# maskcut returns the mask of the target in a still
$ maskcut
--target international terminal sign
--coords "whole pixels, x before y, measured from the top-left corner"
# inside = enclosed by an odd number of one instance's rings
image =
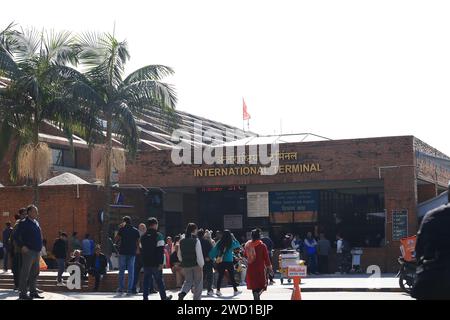
[[[295,163],[279,164],[271,167],[259,165],[243,164],[245,165],[221,165],[220,167],[208,168],[199,168],[193,169],[193,173],[194,177],[209,177],[232,176],[244,176],[263,175],[286,174],[297,174],[322,172],[322,169],[319,162],[309,162],[307,163]],[[276,155],[279,160],[297,160],[297,152],[290,152],[288,153],[280,153]],[[248,156],[244,156],[248,159]]]

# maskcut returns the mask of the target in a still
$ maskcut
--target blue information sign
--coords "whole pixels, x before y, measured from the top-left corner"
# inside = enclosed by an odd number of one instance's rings
[[[269,212],[296,212],[309,211],[314,212],[318,211],[318,204],[319,192],[316,190],[301,190],[297,191],[279,191],[269,192]]]

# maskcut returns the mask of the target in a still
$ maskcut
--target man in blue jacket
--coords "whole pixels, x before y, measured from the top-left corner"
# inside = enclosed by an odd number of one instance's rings
[[[27,210],[25,219],[21,220],[14,235],[15,240],[19,247],[21,247],[22,261],[19,284],[19,300],[30,300],[35,298],[42,299],[43,297],[39,295],[36,289],[36,284],[40,269],[39,270],[40,253],[42,246],[42,236],[41,229],[37,220],[38,214],[38,210],[36,206],[30,205]],[[27,294],[27,287],[29,284],[30,295]]]

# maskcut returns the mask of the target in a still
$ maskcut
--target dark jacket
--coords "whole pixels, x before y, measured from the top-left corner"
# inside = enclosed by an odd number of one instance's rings
[[[5,228],[2,235],[3,235],[2,239],[3,243],[3,247],[8,250],[10,247],[10,237],[12,232],[12,228],[10,227],[6,227],[8,228]]]
[[[102,253],[101,252],[98,256],[94,254],[92,258],[92,271],[94,270],[101,274],[106,274],[107,263],[107,259],[105,255]],[[97,258],[98,260],[98,266],[97,263]]]
[[[42,238],[41,229],[37,222],[34,221],[27,217],[19,222],[17,229],[14,234],[14,239],[19,247],[25,246],[29,249],[35,251],[40,252],[42,248]]]
[[[145,267],[158,267],[163,264],[164,260],[164,244],[165,244],[163,235],[155,230],[149,228],[146,233],[140,238],[141,248],[141,253],[143,265]]]
[[[59,238],[57,239],[56,239],[54,243],[52,252],[56,259],[66,259],[67,255],[67,242]]]
[[[140,237],[139,232],[136,228],[129,224],[126,224],[124,227],[120,228],[118,234],[120,237],[120,241],[119,254],[122,255],[129,255],[134,256],[136,255],[137,247],[137,243]]]
[[[199,239],[201,244],[203,256],[206,263],[206,258],[210,259],[209,258],[209,253],[211,250],[213,246],[212,246],[211,242],[203,238],[201,238]]]
[[[416,258],[418,262],[416,283],[414,284],[412,295],[419,299],[450,299],[450,208],[450,204],[440,207],[429,212],[425,216],[418,232],[416,246]]]

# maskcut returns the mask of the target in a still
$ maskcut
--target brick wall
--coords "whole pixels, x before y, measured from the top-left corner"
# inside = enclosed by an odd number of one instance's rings
[[[214,168],[213,166],[201,165],[174,165],[171,160],[171,152],[167,150],[159,151],[147,151],[139,153],[135,161],[130,161],[125,172],[121,173],[120,178],[121,183],[139,183],[147,185],[166,187],[224,185],[243,184],[241,185],[272,183],[294,183],[315,181],[352,180],[378,178],[378,168],[382,166],[414,165],[413,148],[413,136],[397,137],[361,139],[280,144],[280,152],[298,152],[298,160],[287,160],[282,163],[314,162],[320,164],[322,172],[296,174],[278,174],[274,176],[264,176],[258,175],[244,176],[194,177],[193,170],[197,168]]]
[[[75,230],[81,235],[87,232],[92,232],[98,228],[98,221],[94,219],[89,220],[89,217],[97,214],[98,210],[102,208],[103,204],[103,191],[96,186],[79,185],[79,198],[77,195],[77,186],[54,186],[40,187],[39,220],[43,233],[44,238],[48,240],[48,249],[51,249],[54,240],[57,236],[59,230],[63,230],[70,234]],[[10,221],[14,222],[14,214],[22,207],[32,203],[33,195],[32,187],[8,187],[0,189],[0,225],[3,227],[6,221]]]
[[[433,198],[437,196],[437,189],[435,184],[421,184],[417,186],[418,190],[417,192],[418,196],[418,203],[421,203],[425,201]]]

